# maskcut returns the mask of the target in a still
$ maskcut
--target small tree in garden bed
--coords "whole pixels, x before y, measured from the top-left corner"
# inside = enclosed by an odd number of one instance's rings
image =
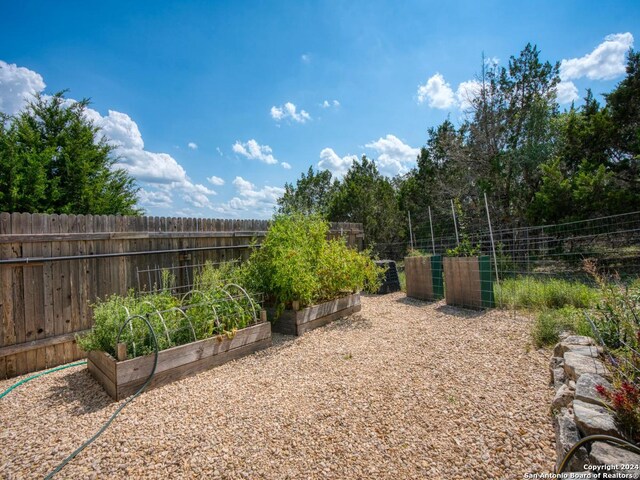
[[[300,302],[300,306],[304,307],[363,290],[375,292],[379,287],[384,270],[376,266],[368,251],[358,252],[348,247],[342,239],[326,240],[330,225],[318,216],[307,216],[297,213],[290,215],[276,215],[260,248],[255,250],[243,270],[245,282],[252,290],[264,292],[270,301],[281,311],[295,301]]]

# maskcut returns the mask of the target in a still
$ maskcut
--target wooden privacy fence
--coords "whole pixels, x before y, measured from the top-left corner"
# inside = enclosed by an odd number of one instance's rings
[[[265,236],[268,225],[267,220],[236,220],[127,216],[57,215],[18,213],[0,213],[0,277],[2,288],[0,296],[0,379],[6,378],[67,363],[86,356],[75,344],[74,335],[90,328],[92,324],[91,306],[96,300],[114,294],[124,294],[131,288],[138,289],[138,271],[151,268],[164,268],[248,258],[251,239]],[[362,225],[353,223],[336,223],[331,226],[331,237],[344,236],[349,245],[361,249],[363,242]]]

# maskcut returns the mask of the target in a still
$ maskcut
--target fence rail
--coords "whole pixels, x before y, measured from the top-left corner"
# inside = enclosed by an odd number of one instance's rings
[[[0,213],[0,280],[2,287],[0,295],[0,379],[55,366],[85,357],[73,340],[75,333],[89,329],[92,324],[92,305],[96,299],[138,288],[138,271],[151,268],[186,267],[180,270],[190,275],[189,266],[209,261],[217,263],[248,258],[251,238],[259,239],[265,235],[269,224],[267,220],[237,220],[128,216],[58,215],[18,213]],[[349,245],[362,249],[363,233],[361,223],[336,223],[331,225],[330,237],[343,236]]]

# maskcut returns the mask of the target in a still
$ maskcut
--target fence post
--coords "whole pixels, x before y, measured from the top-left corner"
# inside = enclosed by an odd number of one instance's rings
[[[431,209],[429,205],[428,207],[429,219],[431,235],[432,245],[432,251],[434,256],[436,253],[435,246],[435,242],[433,229],[432,220]]]
[[[456,240],[457,245],[459,245],[459,238],[457,224],[455,211],[453,199],[451,199],[451,205],[453,218],[454,226],[455,230]]]
[[[408,211],[408,218],[409,228],[410,240],[410,244],[412,251],[414,248],[413,240],[412,227],[411,222],[410,211]]]
[[[484,197],[487,217],[489,228],[491,243],[494,259],[494,263],[496,275],[496,281],[499,286],[499,278],[496,254],[494,240],[493,236],[492,227],[489,211],[487,197],[486,192],[484,192]]]

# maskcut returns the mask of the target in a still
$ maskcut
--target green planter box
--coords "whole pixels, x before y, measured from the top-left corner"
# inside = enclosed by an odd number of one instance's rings
[[[407,296],[413,298],[431,301],[443,298],[442,256],[428,256],[405,257],[404,262]]]
[[[474,257],[444,257],[445,297],[447,304],[466,308],[476,309],[491,308],[495,306],[493,290],[493,282],[490,256],[476,256]]]

